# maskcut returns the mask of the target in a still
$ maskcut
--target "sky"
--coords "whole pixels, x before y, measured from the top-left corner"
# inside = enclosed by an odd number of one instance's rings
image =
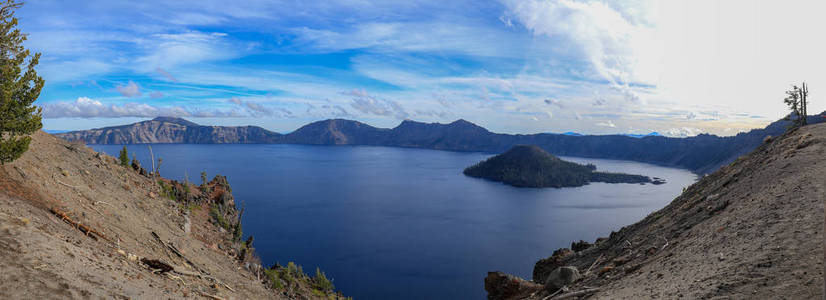
[[[125,124],[160,116],[178,116],[206,125],[256,125],[285,134],[309,122],[332,118],[356,119],[374,126],[391,128],[406,120],[447,123],[461,118],[500,133],[576,132],[598,134],[658,132],[670,136],[688,136],[704,133],[729,135],[763,126],[786,115],[784,91],[805,80],[810,87],[810,112],[826,111],[826,102],[819,101],[819,87],[826,87],[826,79],[817,71],[826,70],[826,43],[819,37],[826,26],[826,1],[542,1],[538,0],[466,1],[373,1],[351,0],[309,1],[66,1],[30,0],[17,13],[21,29],[30,35],[26,47],[43,54],[37,70],[47,83],[36,103],[44,108],[44,130],[73,130]]]

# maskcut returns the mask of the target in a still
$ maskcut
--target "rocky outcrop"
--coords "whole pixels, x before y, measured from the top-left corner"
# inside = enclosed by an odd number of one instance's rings
[[[488,293],[488,299],[493,300],[519,299],[524,298],[534,293],[543,289],[543,286],[530,281],[525,280],[515,276],[501,272],[489,272],[487,277],[485,279],[485,288]]]
[[[533,282],[539,282],[544,283],[547,279],[551,272],[560,267],[565,265],[565,262],[575,254],[574,251],[567,248],[562,248],[554,251],[552,255],[547,258],[539,260],[535,265],[533,272]]]

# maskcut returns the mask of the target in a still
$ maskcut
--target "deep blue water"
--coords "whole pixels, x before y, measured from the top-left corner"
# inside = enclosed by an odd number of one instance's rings
[[[500,270],[530,279],[534,262],[549,255],[555,248],[568,247],[573,240],[591,241],[638,220],[668,203],[697,178],[688,171],[633,162],[572,158],[565,158],[573,161],[595,163],[599,169],[660,177],[669,180],[664,186],[598,183],[576,188],[554,189],[522,189],[461,175],[465,167],[487,158],[491,154],[380,147],[283,145],[168,145],[152,145],[155,156],[164,158],[160,175],[181,180],[187,173],[191,181],[199,183],[201,173],[227,175],[237,202],[246,204],[243,226],[245,235],[255,235],[254,244],[265,264],[296,262],[309,272],[320,266],[344,294],[359,299],[485,299],[483,280],[489,270]],[[147,145],[128,145],[129,153],[135,153],[145,166],[150,165]],[[93,149],[116,156],[122,145],[92,145]]]

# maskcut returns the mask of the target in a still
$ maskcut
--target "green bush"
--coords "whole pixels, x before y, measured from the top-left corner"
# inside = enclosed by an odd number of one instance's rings
[[[159,180],[158,183],[160,190],[161,195],[168,198],[174,200],[178,200],[175,198],[175,194],[172,186],[167,185],[163,180]]]
[[[284,290],[284,286],[281,280],[279,275],[279,271],[275,269],[267,269],[263,271],[265,275],[270,282],[271,283],[271,287],[276,290]]]
[[[317,288],[323,291],[331,291],[335,288],[332,282],[327,278],[325,273],[319,270],[321,269],[317,267],[315,276],[313,279],[314,282],[316,287]]]
[[[220,212],[218,208],[214,205],[213,205],[210,211],[210,215],[212,216],[216,223],[218,225],[228,231],[230,231],[232,226],[229,223]]]

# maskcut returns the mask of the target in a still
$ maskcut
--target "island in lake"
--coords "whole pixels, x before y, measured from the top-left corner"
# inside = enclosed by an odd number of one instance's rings
[[[621,183],[649,183],[653,180],[647,176],[619,173],[598,172],[593,164],[584,165],[566,161],[554,156],[537,146],[529,145],[517,145],[507,151],[465,169],[463,173],[468,176],[496,181],[518,187],[574,187],[586,185],[592,182]]]

